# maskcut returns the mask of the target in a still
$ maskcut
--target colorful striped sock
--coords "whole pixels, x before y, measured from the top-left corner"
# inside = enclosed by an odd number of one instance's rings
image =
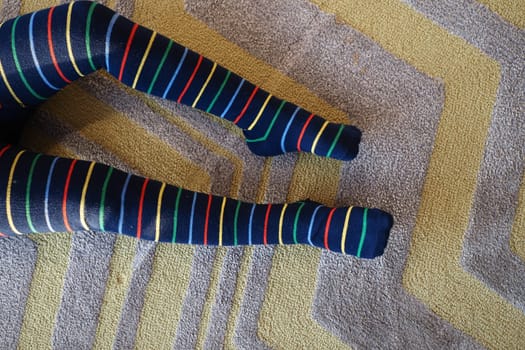
[[[29,152],[19,148],[7,145],[0,147],[0,200],[0,236],[44,232],[91,230],[118,233],[152,241],[225,246],[240,245],[306,244],[363,258],[373,258],[383,254],[392,224],[392,216],[380,210],[357,207],[331,208],[309,201],[286,204],[252,204],[233,199],[189,191],[156,181],[129,174],[98,163],[48,156]]]
[[[361,134],[357,127],[329,122],[291,103],[278,98],[247,81],[229,70],[157,33],[130,21],[104,6],[91,1],[78,1],[18,17],[4,23],[0,28],[0,122],[4,116],[19,115],[22,109],[39,104],[74,80],[100,69],[105,69],[121,82],[143,92],[185,104],[231,121],[244,130],[250,150],[259,155],[272,156],[287,152],[300,151],[343,160],[353,159],[357,155]]]

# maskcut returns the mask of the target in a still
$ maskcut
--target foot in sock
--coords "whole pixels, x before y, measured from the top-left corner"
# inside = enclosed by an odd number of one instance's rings
[[[223,67],[159,34],[126,19],[105,6],[89,1],[78,1],[25,15],[8,21],[0,26],[0,120],[5,116],[20,115],[24,109],[41,103],[74,80],[100,69],[105,69],[121,82],[140,91],[188,105],[232,122],[243,129],[250,149],[258,155],[272,156],[288,152],[309,152],[322,156],[343,160],[350,160],[357,156],[361,133],[355,126],[331,123],[286,101],[279,99]]]
[[[257,204],[185,190],[171,185],[126,173],[99,163],[55,157],[30,152],[14,146],[0,146],[0,236],[45,232],[90,230],[117,233],[153,241],[221,246],[267,244],[305,244],[363,258],[373,258],[383,254],[392,224],[392,216],[380,210],[357,207],[330,208],[311,201],[305,201],[288,204]]]

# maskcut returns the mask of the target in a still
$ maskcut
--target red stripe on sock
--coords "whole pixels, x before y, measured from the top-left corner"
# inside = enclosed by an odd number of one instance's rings
[[[76,159],[71,162],[65,184],[62,205],[62,211],[64,223],[65,227],[68,232],[73,232],[73,231],[70,225],[67,215],[67,200],[69,188],[74,168],[77,162],[77,160]]]
[[[247,102],[240,113],[233,122],[235,124],[237,124],[242,118],[246,112],[248,108],[255,96],[255,95],[259,89],[260,88],[256,86],[252,92]]]
[[[268,244],[267,240],[268,226],[269,217],[272,204],[268,204],[265,219],[264,226],[263,239],[264,245],[266,245]]]
[[[313,112],[308,118],[305,124],[302,129],[299,137],[297,143],[297,150],[300,151],[301,151],[301,147],[300,145],[304,136],[306,130],[309,124],[313,118],[314,116]]]
[[[10,148],[12,147],[11,145],[7,145],[1,150],[0,151],[0,157],[2,157],[5,152]]]
[[[177,100],[178,104],[179,102],[180,104],[183,97],[186,93],[195,77],[198,70],[203,60],[203,56],[201,55],[200,55],[196,66],[189,79],[185,87],[181,93]]]
[[[205,223],[204,234],[204,245],[207,245],[208,239],[208,231],[209,219],[212,201],[212,196],[210,193],[208,196],[208,203],[206,213]]]
[[[52,17],[55,7],[51,7],[49,11],[48,16],[48,29],[47,27],[48,35],[48,43],[50,51],[50,55],[54,66],[57,72],[61,79],[65,81],[67,83],[72,83],[70,82],[72,81],[65,77],[65,76],[59,66],[56,58],[52,37]]]
[[[142,223],[143,209],[146,189],[149,181],[147,177],[144,181],[141,192],[141,193],[138,212],[137,227],[137,231],[136,235],[137,239],[141,239]]]
[[[121,66],[119,74],[119,81],[122,81],[123,74],[124,70],[127,60],[132,42],[139,25],[136,22],[133,26],[129,37],[127,43],[123,58],[121,64]]]
[[[324,241],[324,245],[327,250],[330,250],[328,242],[328,238],[331,221],[336,208],[333,208],[330,212],[328,217],[325,229]]]

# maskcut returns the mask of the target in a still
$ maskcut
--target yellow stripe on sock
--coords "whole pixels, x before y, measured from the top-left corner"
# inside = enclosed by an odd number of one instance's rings
[[[5,73],[1,60],[0,61],[0,74],[8,90],[12,96],[22,108],[25,108],[26,107],[19,97],[16,95],[9,82]],[[4,23],[0,24],[0,28],[1,28],[3,24]]]
[[[143,56],[140,64],[135,77],[132,87],[135,89],[142,71],[148,56],[151,50],[154,41],[157,34],[158,33],[154,32],[152,34],[146,50]]]
[[[283,245],[282,235],[283,225],[284,215],[287,208],[288,204],[284,204],[282,209],[281,212],[279,224],[279,244]]]
[[[85,217],[85,201],[89,184],[93,171],[94,168],[96,163],[92,162],[90,165],[83,187],[82,192],[80,204],[80,220],[82,225],[85,230],[89,231],[90,229],[88,225],[87,224]]]
[[[68,7],[67,17],[66,28],[66,41],[69,57],[74,69],[75,69],[76,73],[81,77],[85,76],[84,75],[79,69],[77,65],[73,54],[71,40],[70,30],[71,24],[72,10],[75,3],[73,0]]]
[[[345,244],[346,240],[348,226],[350,217],[353,208],[354,207],[350,206],[347,211],[344,224],[342,233],[341,246],[341,252],[344,254],[346,254],[345,248]]]
[[[226,203],[226,197],[223,197],[221,208],[220,220],[219,233],[219,246],[222,246],[223,226],[223,223],[225,207]]]
[[[314,154],[315,154],[315,150],[318,142],[322,134],[329,123],[328,121],[325,121],[322,126],[315,139],[313,143],[311,152]]]
[[[255,119],[252,123],[248,128],[248,130],[252,130],[258,122],[264,111],[272,96],[273,95],[269,94]]]
[[[0,62],[0,73],[5,84],[7,88],[12,96],[22,108],[25,108],[26,107],[22,101],[18,97],[14,92],[11,86],[8,81],[4,70],[1,61]]]
[[[21,236],[22,232],[18,231],[15,226],[14,223],[11,210],[11,188],[14,175],[15,169],[20,158],[25,151],[20,151],[16,156],[11,167],[9,175],[7,187],[6,202],[6,209],[8,221],[12,231]]]
[[[163,196],[166,187],[166,183],[163,182],[159,193],[157,206],[156,225],[156,229],[155,240],[157,243],[160,239],[160,233],[161,215],[161,211]]]
[[[193,108],[195,108],[196,104],[197,104],[206,88],[210,81],[216,69],[217,65],[217,63],[214,63],[212,69],[198,95],[192,105]]]

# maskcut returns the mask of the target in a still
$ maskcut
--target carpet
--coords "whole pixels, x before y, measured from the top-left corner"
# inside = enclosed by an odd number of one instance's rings
[[[0,240],[0,349],[350,349],[524,349],[525,341],[525,5],[522,0],[461,0],[457,1],[389,0],[258,0],[108,0],[104,4],[218,62],[272,93],[333,121],[356,124],[364,133],[359,156],[349,163],[303,154],[289,154],[272,158],[261,158],[250,153],[239,130],[232,124],[178,104],[147,96],[120,85],[104,71],[81,79],[41,106],[28,123],[21,144],[35,151],[102,162],[119,168],[194,190],[259,202],[289,202],[307,198],[329,205],[362,205],[390,211],[396,219],[388,247],[383,257],[369,261],[302,246],[213,248],[151,243],[94,232],[34,235]],[[0,22],[17,15],[54,5],[59,1],[3,0],[0,4]]]

